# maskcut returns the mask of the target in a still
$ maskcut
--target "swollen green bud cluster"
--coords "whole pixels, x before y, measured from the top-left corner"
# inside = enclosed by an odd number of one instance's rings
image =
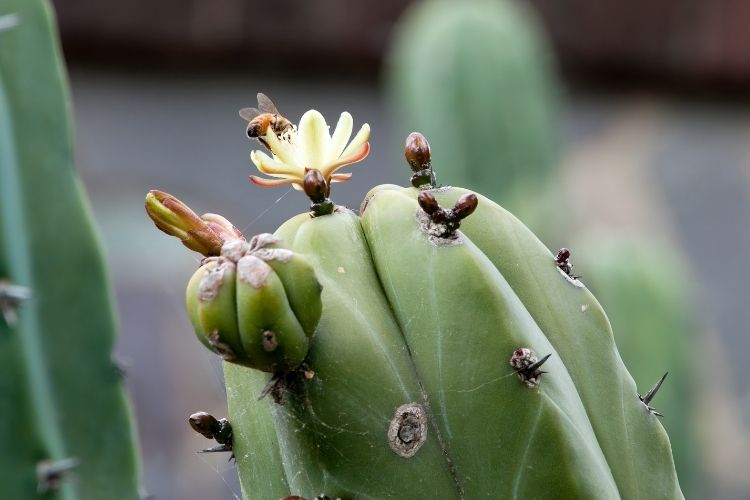
[[[305,258],[281,246],[281,240],[270,234],[261,234],[252,238],[249,242],[239,239],[225,241],[218,256],[206,258],[190,280],[186,294],[187,309],[198,339],[226,361],[273,373],[284,373],[298,367],[306,357],[310,342],[322,312],[321,287],[311,266]]]

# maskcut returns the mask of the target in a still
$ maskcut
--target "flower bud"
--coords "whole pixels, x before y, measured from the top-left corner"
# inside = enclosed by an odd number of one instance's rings
[[[424,136],[418,132],[412,132],[406,139],[404,152],[407,161],[412,171],[417,172],[430,168],[431,161],[430,148],[429,144]]]
[[[304,191],[311,200],[312,202],[317,203],[323,202],[328,195],[328,187],[325,179],[321,172],[314,169],[309,169],[305,175],[303,185]]]
[[[222,217],[214,214],[207,214],[202,218],[198,217],[188,206],[170,194],[156,190],[151,190],[147,195],[145,201],[146,212],[160,230],[168,234],[179,238],[186,247],[207,256],[219,255],[223,241],[229,237],[234,238],[242,238],[241,233]]]
[[[433,215],[442,209],[432,193],[426,191],[422,191],[419,195],[417,200],[421,208],[429,215]]]
[[[477,196],[473,193],[469,193],[460,197],[455,204],[453,209],[453,213],[456,218],[460,220],[465,218],[472,214],[476,208],[478,204],[478,200]]]

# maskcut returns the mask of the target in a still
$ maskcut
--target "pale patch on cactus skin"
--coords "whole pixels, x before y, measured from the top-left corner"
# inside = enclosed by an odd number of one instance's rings
[[[233,270],[234,266],[231,262],[225,260],[221,260],[216,268],[212,269],[204,274],[201,279],[199,286],[198,297],[201,302],[209,302],[215,299],[224,284],[225,273],[229,270]]]
[[[262,260],[252,255],[246,255],[245,257],[241,258],[237,264],[237,274],[239,279],[243,282],[248,284],[252,287],[258,289],[264,286],[267,278],[272,271],[271,267]]]
[[[222,246],[221,251],[221,255],[234,262],[238,262],[245,254],[248,248],[248,244],[246,241],[237,239],[238,240],[229,240],[225,242]]]
[[[265,248],[261,248],[252,252],[253,255],[267,262],[271,260],[275,260],[284,263],[289,262],[295,254],[291,250],[280,248],[269,249]]]
[[[262,233],[252,237],[249,243],[250,250],[251,252],[258,249],[264,248],[270,245],[276,244],[281,242],[281,239],[274,235],[270,233]]]
[[[574,286],[578,288],[583,288],[584,284],[577,278],[572,277],[567,274],[561,269],[558,266],[558,270],[560,273],[565,279],[568,282]]]
[[[414,456],[426,440],[427,434],[427,418],[426,413],[422,406],[416,403],[408,403],[397,408],[388,430],[388,441],[391,448],[396,454],[404,458],[409,458]]]

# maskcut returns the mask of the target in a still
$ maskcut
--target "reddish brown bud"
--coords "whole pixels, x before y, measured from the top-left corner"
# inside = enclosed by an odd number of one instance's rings
[[[465,218],[472,214],[475,210],[478,204],[478,200],[477,196],[473,193],[469,193],[464,195],[459,198],[454,206],[453,211],[454,216],[460,220]]]
[[[430,148],[429,144],[425,137],[419,132],[412,132],[406,139],[404,152],[407,161],[413,171],[416,172],[430,168],[431,159]]]
[[[420,206],[428,215],[432,215],[436,213],[441,210],[441,208],[438,203],[434,196],[430,192],[424,191],[418,195],[417,200]]]
[[[197,412],[189,416],[189,422],[193,430],[199,433],[208,439],[212,439],[219,433],[220,427],[219,423],[215,417],[205,412]]]
[[[303,189],[307,196],[315,203],[319,203],[325,200],[328,195],[328,187],[325,178],[321,172],[315,169],[311,169],[306,172],[303,182]]]
[[[558,252],[555,258],[556,262],[561,263],[567,262],[571,255],[569,249],[562,247]]]

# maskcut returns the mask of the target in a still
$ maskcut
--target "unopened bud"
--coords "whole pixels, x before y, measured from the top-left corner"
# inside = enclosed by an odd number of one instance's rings
[[[322,203],[328,195],[328,186],[324,177],[320,171],[313,169],[309,169],[305,175],[303,183],[303,190],[313,203]]]
[[[205,412],[197,412],[189,416],[189,423],[193,430],[209,439],[213,439],[215,435],[219,433],[220,429],[219,423],[215,417]]]
[[[151,190],[147,195],[145,201],[146,212],[153,221],[158,229],[168,234],[179,238],[186,247],[207,256],[218,256],[224,240],[242,238],[241,233],[224,218],[214,214],[206,214],[203,218],[199,217],[185,204],[170,194],[156,190]]]
[[[453,211],[454,216],[460,220],[465,218],[472,214],[476,208],[478,204],[478,200],[477,196],[473,193],[469,193],[464,195],[459,198],[454,206]]]
[[[404,152],[407,161],[411,169],[415,172],[419,172],[420,170],[429,169],[431,161],[430,150],[429,144],[425,137],[419,132],[412,132],[406,139]]]
[[[438,203],[434,196],[430,192],[424,191],[419,194],[418,198],[418,202],[420,206],[428,215],[432,215],[438,212],[441,208]]]

